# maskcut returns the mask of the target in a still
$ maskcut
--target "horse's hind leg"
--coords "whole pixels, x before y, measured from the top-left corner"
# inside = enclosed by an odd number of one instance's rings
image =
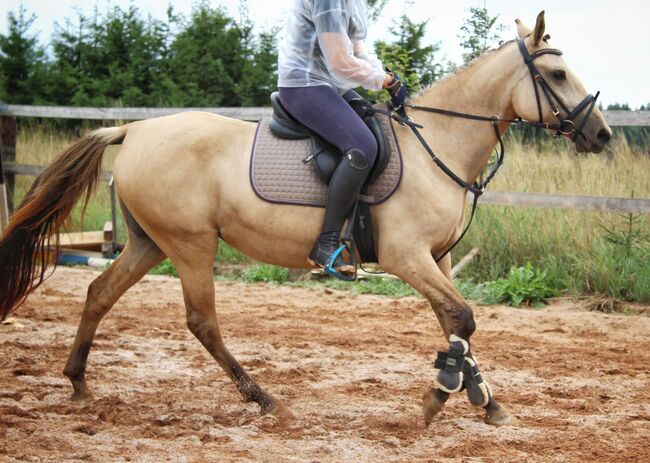
[[[152,240],[138,228],[135,232],[130,227],[129,238],[123,251],[116,261],[89,286],[88,293],[81,320],[73,346],[63,373],[71,380],[74,390],[72,400],[81,400],[92,397],[86,383],[85,374],[87,360],[96,330],[101,320],[108,312],[123,293],[138,281],[154,266],[166,257]]]
[[[464,343],[466,351],[460,357],[473,360],[471,350],[470,339],[476,328],[472,309],[454,289],[450,280],[451,261],[443,262],[440,269],[428,251],[419,252],[400,249],[395,255],[410,255],[409,259],[395,259],[381,265],[384,269],[399,276],[428,299],[440,323],[445,335],[452,345]],[[495,401],[489,388],[480,389],[477,384],[470,383],[466,377],[464,384],[470,388],[472,393],[479,395],[484,391],[483,397],[487,403],[483,405],[486,411],[486,423],[498,425],[509,424],[515,422],[507,410]],[[434,416],[441,411],[450,394],[439,388],[433,388],[425,393],[423,400],[423,409],[426,425],[430,424]],[[394,255],[388,251],[385,255]],[[459,389],[448,389],[453,392]],[[474,402],[478,402],[473,395]],[[460,338],[462,342],[456,340]]]
[[[233,381],[246,402],[255,402],[260,405],[263,414],[273,414],[279,417],[286,418],[291,417],[291,413],[282,402],[264,391],[245,371],[227,349],[222,339],[215,309],[215,293],[213,267],[215,254],[217,246],[217,238],[216,233],[201,236],[185,237],[182,247],[182,255],[171,254],[170,257],[175,264],[181,280],[186,308],[188,328],[215,359]]]

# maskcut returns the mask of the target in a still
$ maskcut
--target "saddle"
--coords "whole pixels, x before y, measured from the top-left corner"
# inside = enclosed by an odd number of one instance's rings
[[[349,101],[350,106],[366,124],[377,140],[378,151],[376,161],[362,189],[360,198],[353,210],[348,220],[348,224],[341,240],[349,246],[348,251],[353,255],[357,249],[363,262],[378,262],[373,226],[371,218],[369,201],[364,201],[364,198],[369,199],[367,192],[368,185],[374,183],[386,169],[391,159],[391,149],[385,133],[376,117],[372,103],[364,99],[358,98]],[[311,153],[302,161],[306,164],[312,161],[323,183],[329,184],[332,177],[343,155],[339,149],[306,127],[291,115],[282,104],[279,99],[279,94],[275,91],[271,96],[273,112],[269,125],[270,132],[278,138],[293,140],[304,140],[309,139],[311,143]]]
[[[280,101],[278,91],[271,94],[271,101],[273,112],[269,125],[272,134],[280,138],[292,140],[298,140],[311,139],[312,153],[303,161],[306,163],[313,162],[322,180],[328,185],[343,154],[340,150],[310,130],[292,116],[284,107]],[[365,183],[366,186],[376,181],[385,170],[390,161],[391,151],[385,133],[376,117],[372,103],[364,99],[359,98],[348,101],[353,109],[366,124],[377,140],[378,151],[377,158]]]
[[[302,125],[283,107],[278,98],[278,93],[271,95],[273,115],[259,120],[250,157],[250,181],[252,189],[261,200],[276,204],[315,207],[324,207],[326,203],[328,186],[342,156],[338,149]],[[348,220],[342,239],[354,256],[357,250],[362,263],[378,262],[370,212],[371,207],[384,203],[393,195],[400,185],[402,177],[402,160],[399,146],[387,105],[379,104],[373,107],[370,102],[360,99],[351,101],[351,105],[368,126],[377,139],[378,148],[377,159],[363,188],[357,205]]]

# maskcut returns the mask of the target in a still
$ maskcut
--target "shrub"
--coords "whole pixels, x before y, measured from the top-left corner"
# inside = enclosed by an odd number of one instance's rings
[[[289,277],[289,270],[285,268],[266,264],[260,264],[252,267],[244,272],[243,277],[244,281],[248,283],[266,282],[267,283],[276,283],[281,284],[286,282]]]

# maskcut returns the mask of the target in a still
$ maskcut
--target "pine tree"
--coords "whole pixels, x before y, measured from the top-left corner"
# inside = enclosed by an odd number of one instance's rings
[[[8,33],[4,35],[0,34],[0,83],[2,83],[2,98],[10,103],[25,104],[32,104],[41,100],[42,88],[41,86],[45,62],[45,54],[38,42],[38,38],[30,34],[30,30],[36,18],[35,14],[28,15],[25,5],[21,5],[17,13],[13,12],[8,12]]]
[[[607,110],[616,110],[631,111],[631,106],[627,103],[617,103],[619,102],[607,105]]]
[[[503,25],[497,23],[499,15],[492,17],[486,8],[469,7],[469,17],[466,18],[461,28],[461,46],[467,51],[462,55],[465,65],[479,56],[499,41],[501,32],[505,29]]]
[[[416,91],[422,86],[428,85],[442,76],[444,71],[443,66],[436,60],[435,55],[440,49],[440,44],[436,43],[424,46],[423,42],[428,21],[418,22],[412,21],[405,14],[391,27],[390,31],[395,37],[395,41],[389,43],[379,40],[375,45],[377,54],[384,64],[396,70],[406,81],[411,91]]]

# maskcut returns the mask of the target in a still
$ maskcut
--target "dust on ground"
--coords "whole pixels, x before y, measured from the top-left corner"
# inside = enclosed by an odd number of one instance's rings
[[[71,386],[62,372],[76,330],[88,285],[98,273],[86,270],[61,268],[15,315],[13,325],[0,326],[0,461],[288,462],[648,462],[650,430],[650,318],[642,315],[613,315],[585,311],[579,304],[564,299],[543,310],[528,310],[499,307],[476,307],[477,330],[473,348],[497,398],[519,419],[519,426],[498,428],[483,424],[483,411],[470,406],[464,394],[454,395],[430,428],[424,428],[420,405],[421,395],[432,383],[435,351],[447,348],[430,306],[418,297],[395,300],[373,296],[355,296],[330,290],[223,282],[216,283],[217,308],[226,344],[252,376],[270,392],[283,399],[297,417],[291,424],[260,416],[256,404],[244,404],[232,383],[186,328],[179,280],[148,276],[123,297],[100,325],[86,374],[96,400],[82,404],[70,402]]]

